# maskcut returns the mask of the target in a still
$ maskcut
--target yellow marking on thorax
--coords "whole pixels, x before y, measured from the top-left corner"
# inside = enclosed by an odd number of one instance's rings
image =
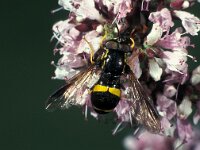
[[[94,86],[93,91],[94,92],[107,92],[107,91],[112,94],[117,96],[120,97],[121,93],[120,89],[115,88],[111,87],[109,87],[102,85],[97,84],[97,85]]]
[[[109,50],[105,48],[106,51],[104,57],[105,59],[108,55]]]
[[[105,51],[107,51],[103,53],[101,57],[101,60],[107,57],[108,55],[109,50],[105,48]]]
[[[104,49],[107,51],[101,56],[101,60],[105,59],[108,55],[109,50],[108,49]],[[102,65],[101,68],[103,69],[105,65],[105,60],[104,60]]]
[[[103,69],[105,65],[105,60],[104,60],[102,65],[101,68]]]

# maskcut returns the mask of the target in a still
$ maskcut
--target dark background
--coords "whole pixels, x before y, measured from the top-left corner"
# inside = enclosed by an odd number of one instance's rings
[[[122,141],[125,136],[132,133],[131,128],[121,132],[115,136],[112,135],[112,129],[116,126],[112,122],[106,123],[98,122],[90,116],[88,121],[85,121],[80,108],[72,108],[66,111],[59,111],[51,113],[45,111],[44,107],[44,103],[49,94],[53,92],[57,88],[65,82],[51,79],[55,68],[49,64],[54,58],[52,49],[54,45],[50,41],[52,34],[51,28],[55,22],[66,18],[66,11],[61,11],[55,14],[51,14],[50,11],[59,7],[56,0],[41,1],[37,0],[21,0],[17,1],[0,1],[0,24],[1,30],[0,34],[1,64],[0,66],[1,74],[1,96],[0,100],[1,104],[0,113],[0,149],[5,150],[42,150],[46,149],[51,150],[69,149],[76,150],[80,149],[87,150],[93,149],[98,150],[107,150],[112,149],[119,150],[123,150]],[[196,47],[191,54],[195,55],[198,58],[200,58],[200,49],[199,45],[200,39],[197,35],[194,39],[196,44]],[[199,9],[200,7],[198,4],[194,9],[190,10],[200,17]],[[193,67],[197,66],[200,62],[194,63]]]

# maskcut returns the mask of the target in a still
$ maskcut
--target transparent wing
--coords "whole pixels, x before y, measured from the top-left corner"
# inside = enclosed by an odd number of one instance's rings
[[[54,110],[58,108],[63,108],[68,106],[69,105],[83,105],[85,101],[85,100],[83,97],[83,96],[88,94],[89,93],[89,89],[98,81],[101,73],[101,70],[96,68],[95,65],[91,65],[91,66],[82,72],[81,72],[76,75],[71,79],[67,81],[66,85],[63,86],[52,94],[47,100],[45,106],[46,109],[49,110]]]
[[[153,102],[147,94],[142,86],[133,73],[132,72],[128,75],[127,76],[127,83],[125,92],[126,96],[126,98],[131,104],[130,108],[130,112],[132,116],[135,120],[137,122],[148,130],[154,133],[156,133],[160,132],[161,128],[159,117],[159,115],[153,103]]]

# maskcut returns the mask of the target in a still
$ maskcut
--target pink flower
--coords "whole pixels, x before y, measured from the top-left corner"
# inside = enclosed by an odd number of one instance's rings
[[[71,11],[73,10],[76,11],[74,10],[77,5],[75,5],[76,3],[71,0],[58,0],[58,4],[62,6],[63,8],[64,6],[64,9]]]
[[[164,87],[164,95],[169,98],[174,97],[172,96],[176,96],[175,95],[177,91],[177,89],[172,85],[168,85],[167,83]]]
[[[124,140],[124,144],[126,148],[126,149],[131,150],[144,150],[148,149],[153,150],[166,150],[173,149],[173,138],[163,136],[156,134],[152,134],[148,132],[143,132],[138,138],[128,137]]]
[[[188,141],[190,142],[185,143],[184,148],[184,150],[199,150],[200,148],[200,143],[199,145],[200,137],[200,133],[198,129],[194,129],[192,137],[192,140]]]
[[[117,17],[118,22],[119,21],[123,18],[125,18],[127,14],[131,12],[132,8],[132,4],[131,0],[121,0],[117,1],[119,2],[119,8],[117,8],[115,7],[114,11],[115,13],[118,9]]]
[[[154,12],[149,15],[149,20],[153,22],[153,23],[157,23],[163,30],[165,33],[165,31],[169,31],[170,27],[173,27],[174,25],[174,23],[173,23],[170,11],[166,8],[164,8],[160,11]]]
[[[162,117],[161,122],[162,132],[164,135],[163,136],[173,137],[174,136],[175,126],[171,123],[170,123],[169,119],[165,118],[167,117]]]
[[[177,130],[179,138],[184,141],[187,142],[191,140],[193,133],[192,127],[190,123],[189,124],[188,120],[182,119],[177,119]]]
[[[65,8],[67,10],[76,14],[76,17],[77,21],[81,21],[87,18],[91,19],[92,20],[97,20],[101,22],[105,21],[104,20],[104,18],[102,16],[95,7],[95,5],[94,0],[80,0],[76,1],[70,0],[59,0],[59,4]]]
[[[166,116],[166,118],[170,120],[176,115],[177,111],[177,107],[175,101],[174,101],[171,99],[170,99],[163,95],[159,94],[157,96],[157,100],[158,110]]]
[[[167,76],[166,77],[164,81],[164,82],[168,84],[172,84],[177,83],[182,85],[187,81],[188,77],[188,69],[187,67],[183,69],[181,73],[177,72],[176,72],[169,70],[166,69]]]
[[[164,50],[163,55],[164,53],[163,60],[166,64],[167,65],[167,69],[172,70],[170,71],[180,72],[178,73],[183,74],[183,72],[185,69],[186,67],[187,69],[187,62],[186,64],[187,58],[187,56],[184,51],[172,51],[174,52],[169,51],[165,51]]]
[[[169,35],[170,34],[166,34],[165,36],[158,40],[158,43],[157,41],[156,45],[161,47],[165,49],[169,49],[173,50],[180,49],[186,49],[189,45],[190,47],[190,38],[187,36],[182,37],[182,30],[181,28],[177,28],[176,30]]]
[[[116,112],[119,122],[131,122],[132,121],[130,117],[130,105],[128,101],[126,100],[120,100],[119,104],[117,106],[114,110]]]
[[[197,125],[200,119],[200,102],[198,101],[196,105],[197,109],[196,107],[196,111],[193,117],[193,121],[195,125]]]
[[[55,79],[59,79],[64,80],[72,78],[73,76],[79,72],[80,71],[75,70],[70,68],[70,66],[60,65],[58,65],[57,67],[56,65],[55,76],[51,78]]]
[[[75,25],[70,23],[69,24],[70,20],[66,20],[64,21],[60,21],[56,23],[53,27],[54,34],[53,37],[57,39],[60,44],[65,45],[66,45],[72,41],[75,40],[75,39],[79,33],[77,33],[78,31],[75,33],[77,34],[72,34],[76,32],[72,32],[73,30],[75,31],[74,26],[75,28]]]
[[[79,55],[73,55],[75,54],[68,52],[70,53],[65,53],[63,56],[58,62],[59,65],[65,65],[65,66],[67,65],[71,67],[72,69],[76,69],[84,66],[87,64],[86,60]]]
[[[200,30],[200,19],[195,16],[192,14],[185,11],[179,11],[175,10],[174,13],[175,16],[181,19],[183,27],[185,28],[186,32],[194,36],[194,35],[198,35],[197,31],[198,33]]]
[[[195,139],[192,125],[188,119],[190,115],[193,119],[194,125],[198,123],[200,118],[199,107],[200,94],[200,67],[198,67],[190,74],[190,66],[187,61],[188,57],[194,58],[188,54],[188,47],[194,48],[188,34],[197,35],[200,30],[200,19],[192,14],[181,10],[190,7],[195,2],[192,0],[172,0],[168,1],[134,0],[59,0],[59,4],[64,9],[69,11],[68,18],[65,20],[57,22],[53,27],[53,39],[58,40],[53,51],[61,57],[56,63],[51,63],[56,67],[54,79],[68,80],[91,64],[92,51],[95,55],[94,62],[98,56],[98,60],[103,62],[103,52],[106,56],[106,51],[111,51],[110,49],[106,50],[104,46],[107,40],[114,40],[122,36],[128,38],[127,43],[121,43],[117,46],[130,46],[129,39],[135,44],[126,55],[124,60],[134,74],[140,81],[145,93],[152,99],[154,104],[160,115],[161,131],[159,134],[152,134],[143,130],[139,130],[138,138],[134,133],[134,137],[129,137],[125,142],[126,148],[130,150],[145,150],[143,149],[163,150],[174,149],[180,147],[188,149],[195,145],[195,148],[200,147],[197,143],[200,140]],[[130,112],[131,106],[136,101],[129,95],[131,83],[123,81],[127,81],[126,65],[124,71],[120,77],[121,87],[121,99],[113,111],[116,118],[112,118],[118,122],[118,124],[113,133],[115,134],[123,123],[128,124],[132,124],[132,117]],[[71,94],[64,107],[68,108],[72,103],[82,107],[86,118],[89,110],[89,113],[98,120],[100,115],[94,111],[91,101],[90,93],[92,86],[98,83],[100,76],[95,76],[91,85],[83,82],[83,86]],[[182,21],[182,26],[172,30],[173,25],[178,25],[176,21],[177,18]],[[99,70],[104,68],[98,64]],[[126,100],[131,97],[133,102]],[[188,142],[186,147],[181,145]],[[107,27],[109,26],[113,27],[109,30]],[[133,91],[133,95],[138,93]],[[149,106],[145,109],[152,107],[150,104]],[[119,31],[114,27],[118,27]],[[192,142],[194,138],[195,142]]]
[[[95,30],[88,32],[84,37],[86,38],[84,39],[81,39],[80,43],[77,48],[77,52],[79,53],[83,53],[84,52],[88,54],[90,54],[91,48],[90,50],[90,46],[91,45],[95,53],[100,47],[100,42],[102,38],[103,37],[98,35],[100,34],[96,31]],[[87,42],[89,42],[90,44],[90,45],[88,44]],[[86,40],[88,41],[86,42],[85,40],[86,39]]]
[[[126,15],[132,11],[132,1],[130,0],[108,0],[110,1],[106,0],[95,0],[95,1],[98,6],[99,4],[98,9],[105,13],[106,12],[109,14],[104,14],[114,19],[113,21],[117,20],[117,22],[120,22],[122,18],[126,17]]]

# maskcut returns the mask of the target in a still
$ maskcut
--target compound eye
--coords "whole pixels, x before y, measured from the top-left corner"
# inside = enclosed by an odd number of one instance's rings
[[[118,43],[115,41],[107,41],[105,45],[107,49],[118,49]]]

